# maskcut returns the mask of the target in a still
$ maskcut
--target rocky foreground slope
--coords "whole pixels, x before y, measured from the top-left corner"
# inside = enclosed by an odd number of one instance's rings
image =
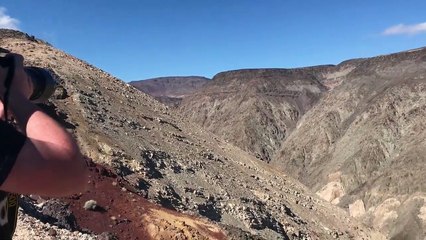
[[[67,199],[45,201],[35,198],[25,201],[25,211],[37,217],[49,215],[42,221],[52,220],[50,206],[62,209],[67,218],[75,219],[75,225],[65,224],[60,225],[97,235],[103,232],[113,233],[121,239],[167,239],[160,232],[176,239],[221,239],[224,234],[229,239],[381,239],[380,235],[361,225],[343,211],[318,198],[298,182],[242,151],[189,122],[175,119],[167,107],[110,75],[84,62],[62,52],[45,43],[18,32],[7,30],[0,30],[0,46],[22,54],[26,57],[26,64],[48,68],[59,78],[60,84],[52,101],[42,106],[75,135],[84,154],[100,166],[92,168],[90,191]],[[85,200],[94,200],[100,205],[87,213],[77,209]],[[159,205],[152,207],[140,203],[142,196]],[[111,224],[101,227],[88,223],[87,219]],[[128,225],[132,235],[122,229],[121,224]],[[206,226],[212,235],[207,235],[199,226]],[[54,216],[54,224],[60,224],[60,216]],[[117,189],[123,191],[121,196]]]

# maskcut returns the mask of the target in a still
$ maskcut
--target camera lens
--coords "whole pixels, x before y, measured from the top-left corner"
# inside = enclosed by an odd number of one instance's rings
[[[50,96],[54,93],[57,83],[56,81],[52,76],[46,69],[35,67],[25,67],[25,70],[32,82],[33,86],[33,92],[30,98],[31,101],[38,103],[42,102],[47,101]]]

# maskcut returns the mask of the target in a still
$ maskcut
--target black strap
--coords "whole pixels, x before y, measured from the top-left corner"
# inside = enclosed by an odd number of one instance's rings
[[[0,140],[0,187],[8,176],[13,167],[18,155],[26,141],[26,136],[16,130],[13,126],[6,122],[0,120],[0,131],[1,135]]]
[[[0,62],[1,67],[7,67],[8,69],[7,75],[4,83],[5,91],[3,99],[4,110],[5,120],[8,121],[8,105],[9,101],[10,87],[15,74],[15,62],[13,57],[9,57],[7,56],[3,58],[2,58]]]
[[[10,87],[15,74],[15,64],[14,57],[6,55],[6,56],[0,58],[0,65],[4,68],[8,68],[8,70],[5,81],[4,82],[5,92],[3,98],[5,120],[8,121],[8,105],[9,101]]]
[[[14,154],[12,155],[5,155],[0,163],[0,186],[2,185],[9,175],[16,161],[17,157],[18,154]]]

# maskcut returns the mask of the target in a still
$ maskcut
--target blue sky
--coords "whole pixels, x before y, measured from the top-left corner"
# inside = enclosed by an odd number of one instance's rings
[[[174,76],[197,75],[211,77],[221,71],[244,68],[289,68],[325,64],[336,64],[347,59],[373,56],[426,46],[426,0],[361,0],[357,1],[327,0],[187,0],[123,0],[119,1],[101,0],[39,0],[35,1],[21,0],[1,0],[0,5],[0,27],[15,28],[46,40],[56,47],[88,62],[126,81],[165,76]]]

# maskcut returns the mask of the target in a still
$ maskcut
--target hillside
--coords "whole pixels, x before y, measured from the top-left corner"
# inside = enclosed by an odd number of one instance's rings
[[[426,86],[426,47],[403,52],[371,58],[349,60],[336,65],[289,69],[253,69],[229,71],[217,74],[204,88],[186,97],[179,108],[181,114],[260,159],[270,162],[273,166],[298,179],[324,199],[342,207],[355,216],[394,239],[421,239],[426,236],[425,189],[425,131],[426,104],[424,91]]]
[[[152,96],[157,100],[167,105],[174,107],[178,106],[181,102],[184,97],[198,90],[208,83],[209,79],[204,77],[192,76],[186,77],[163,77],[129,82],[129,84],[135,87],[143,92],[148,94]]]
[[[211,131],[244,150],[251,153],[260,159],[269,162],[281,145],[282,141],[292,132],[298,121],[318,100],[327,89],[318,79],[317,74],[328,70],[331,66],[322,66],[320,67],[303,70],[277,69],[253,69],[229,71],[217,74],[204,88],[184,98],[179,110],[185,117]]]
[[[284,171],[297,178],[324,198],[349,210],[352,215],[362,218],[365,222],[374,226],[394,239],[423,239],[426,235],[426,219],[425,215],[426,179],[425,175],[426,117],[426,49],[424,48],[389,55],[357,60],[356,66],[343,82],[325,95],[303,118],[296,129],[284,142],[281,149],[272,162]]]
[[[22,54],[26,57],[26,64],[48,68],[59,78],[60,85],[50,103],[41,106],[75,135],[84,154],[89,158],[92,171],[89,192],[66,199],[35,202],[27,199],[24,212],[39,217],[37,208],[49,216],[59,211],[49,210],[51,205],[57,206],[75,219],[75,225],[71,230],[79,230],[97,236],[106,231],[123,239],[221,239],[225,236],[229,239],[381,239],[380,235],[363,226],[336,207],[319,199],[300,183],[204,130],[187,121],[178,120],[167,107],[112,76],[43,42],[16,31],[0,30],[0,46]],[[79,208],[83,202],[92,199],[100,204],[99,212],[83,211]],[[142,198],[146,198],[155,205],[143,202]],[[29,237],[38,237],[41,233]]]
[[[394,239],[421,239],[426,235],[425,198],[424,155],[425,137],[425,103],[426,48],[420,48],[404,52],[370,58],[349,60],[336,65],[291,69],[258,69],[229,71],[217,74],[208,85],[184,99],[179,110],[188,118],[259,158],[267,161],[284,172],[298,179],[324,199],[342,207],[355,216]]]

